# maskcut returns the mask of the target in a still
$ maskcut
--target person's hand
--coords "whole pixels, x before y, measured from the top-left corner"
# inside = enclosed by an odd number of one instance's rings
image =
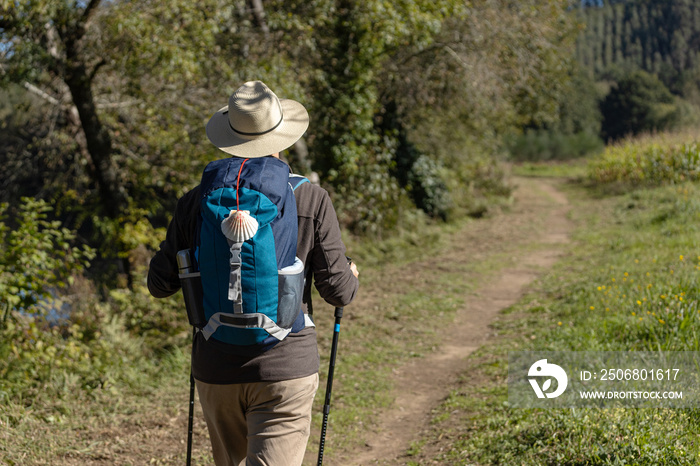
[[[350,264],[350,268],[354,276],[357,278],[359,274],[359,272],[354,262],[351,262]]]

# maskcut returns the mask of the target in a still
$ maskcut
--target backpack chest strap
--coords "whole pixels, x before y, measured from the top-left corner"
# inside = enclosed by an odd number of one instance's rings
[[[233,302],[233,308],[234,314],[243,314],[242,295],[241,270],[241,248],[243,243],[239,242],[231,243],[230,252],[230,271],[229,278],[228,299]]]

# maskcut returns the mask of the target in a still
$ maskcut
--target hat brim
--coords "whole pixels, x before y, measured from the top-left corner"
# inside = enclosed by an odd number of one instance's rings
[[[228,114],[228,106],[222,108],[213,115],[207,124],[206,129],[207,136],[212,143],[221,150],[231,155],[249,158],[263,157],[277,153],[287,149],[303,136],[309,124],[309,116],[304,106],[294,100],[286,99],[280,99],[283,119],[279,126],[270,132],[257,136],[245,136],[235,132],[229,123]]]

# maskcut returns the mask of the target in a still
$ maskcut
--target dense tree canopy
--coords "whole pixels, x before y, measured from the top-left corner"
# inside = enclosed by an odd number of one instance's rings
[[[604,7],[582,9],[583,18],[587,26],[577,42],[577,56],[585,68],[599,75],[614,65],[627,65],[658,75],[667,86],[671,87],[683,72],[700,67],[700,3],[684,0],[663,0],[641,1],[630,1],[606,2]]]
[[[177,197],[197,182],[202,166],[220,155],[207,141],[203,129],[208,117],[225,103],[231,91],[248,79],[263,79],[281,96],[297,99],[308,107],[312,118],[307,136],[286,155],[295,171],[318,172],[323,184],[334,194],[344,225],[377,235],[395,228],[401,216],[417,205],[430,215],[446,218],[489,189],[501,189],[496,162],[500,136],[520,128],[553,124],[560,119],[559,107],[570,79],[574,24],[563,0],[534,1],[481,0],[473,2],[411,0],[402,2],[329,0],[301,2],[291,0],[171,1],[0,0],[0,66],[6,99],[1,109],[2,133],[11,142],[0,149],[0,160],[15,173],[4,181],[3,200],[15,202],[23,194],[53,201],[61,218],[99,248],[101,256],[123,256],[148,239],[150,228],[165,225]]]

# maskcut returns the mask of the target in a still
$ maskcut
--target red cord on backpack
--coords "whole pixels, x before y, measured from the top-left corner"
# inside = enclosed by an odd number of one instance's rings
[[[241,165],[238,173],[236,189],[236,199],[237,211],[240,210],[239,207],[239,190],[240,180],[242,171],[244,164],[250,159],[244,159],[243,163]]]

